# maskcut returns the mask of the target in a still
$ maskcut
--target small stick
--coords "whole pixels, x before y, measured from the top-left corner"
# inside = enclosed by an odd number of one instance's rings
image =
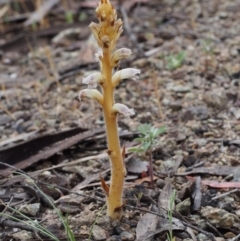
[[[210,199],[214,200],[224,197],[228,195],[236,192],[240,190],[237,188],[235,189],[230,191],[219,195],[212,198]]]
[[[163,113],[162,110],[162,106],[160,102],[159,88],[158,87],[157,79],[155,69],[152,74],[152,76],[154,83],[154,90],[155,96],[157,103],[159,114],[160,117],[162,122],[163,122],[165,118]]]

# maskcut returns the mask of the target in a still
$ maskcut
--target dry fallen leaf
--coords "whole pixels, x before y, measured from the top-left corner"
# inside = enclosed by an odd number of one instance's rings
[[[147,241],[152,239],[150,238],[145,238],[145,235],[152,231],[155,231],[158,223],[159,221],[159,217],[155,215],[150,213],[145,213],[140,220],[137,225],[136,232],[137,241]]]

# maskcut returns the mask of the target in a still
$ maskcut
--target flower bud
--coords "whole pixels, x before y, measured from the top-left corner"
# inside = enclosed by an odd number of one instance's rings
[[[113,76],[112,79],[113,87],[115,87],[119,84],[120,80],[124,79],[131,78],[135,80],[139,78],[136,74],[140,74],[142,72],[138,69],[132,68],[127,68],[116,72]]]
[[[112,61],[113,68],[115,66],[116,66],[121,59],[129,57],[132,53],[130,49],[125,48],[121,48],[117,50],[113,53],[111,61]]]
[[[86,97],[91,99],[95,99],[96,100],[102,105],[103,101],[103,97],[101,93],[98,90],[94,89],[84,89],[80,91],[79,94],[79,100],[81,100],[81,99]]]
[[[92,22],[91,23],[89,26],[95,38],[99,45],[100,46],[101,46],[101,42],[99,38],[100,26],[99,24]]]
[[[113,113],[118,113],[122,114],[126,117],[128,117],[135,114],[134,110],[133,109],[129,109],[126,105],[119,103],[117,103],[113,105],[112,110]]]
[[[98,83],[102,82],[103,78],[104,77],[100,74],[102,73],[96,72],[98,73],[94,73],[90,75],[85,78],[83,78],[82,83],[87,84],[89,89],[96,88]]]

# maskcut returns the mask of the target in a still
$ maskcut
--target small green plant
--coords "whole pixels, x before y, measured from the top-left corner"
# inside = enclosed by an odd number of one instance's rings
[[[166,132],[166,128],[164,127],[157,128],[148,124],[143,124],[138,127],[138,130],[140,134],[140,137],[139,137],[134,140],[140,142],[140,146],[138,147],[131,148],[130,151],[137,153],[144,153],[147,157],[148,155],[149,165],[149,172],[151,180],[151,184],[153,188],[154,184],[153,179],[153,172],[152,155],[154,148],[159,144],[159,140],[158,139],[159,135],[165,132]]]
[[[87,13],[85,12],[80,12],[79,17],[78,15],[78,20],[81,22],[85,21],[87,18]]]
[[[205,54],[210,55],[214,54],[213,53],[213,44],[211,39],[206,39],[201,41],[201,46],[203,50],[205,53]]]
[[[167,233],[168,241],[175,241],[175,238],[173,236],[172,227],[173,219],[173,215],[172,215],[174,208],[174,204],[176,196],[176,192],[175,189],[172,193],[172,195],[170,197],[168,211],[168,218],[170,225],[170,229],[168,235]]]
[[[174,70],[182,66],[183,62],[184,61],[186,57],[186,53],[185,51],[181,51],[181,52],[175,55],[171,55],[168,57],[167,58],[167,68],[171,70]]]
[[[67,11],[65,14],[65,18],[67,23],[70,24],[74,23],[74,17],[72,12],[71,11]]]

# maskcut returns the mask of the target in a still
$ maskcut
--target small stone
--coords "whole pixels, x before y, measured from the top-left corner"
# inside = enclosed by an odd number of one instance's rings
[[[190,210],[191,202],[190,198],[188,198],[178,204],[176,206],[176,210],[180,213],[185,216],[188,216],[190,214]]]
[[[216,237],[216,239],[215,237],[216,241],[225,241],[225,239],[221,237]]]
[[[20,212],[27,215],[34,216],[32,217],[36,216],[40,209],[40,203],[36,203],[32,204],[28,204],[20,206],[21,207],[17,210]]]
[[[182,104],[179,102],[174,102],[170,103],[170,106],[169,107],[174,111],[178,111],[182,109]]]
[[[240,218],[240,210],[236,210],[235,214]]]
[[[227,96],[224,90],[218,89],[220,90],[215,90],[215,92],[210,91],[205,93],[203,96],[203,99],[209,107],[220,109],[224,109],[227,106],[228,100]]]
[[[114,235],[112,236],[105,241],[121,241],[122,240],[120,236],[116,235]]]
[[[107,236],[107,231],[99,226],[98,225],[94,225],[92,231],[93,236],[95,240],[106,240]]]
[[[196,76],[193,81],[193,86],[196,88],[200,88],[203,82],[202,78],[200,76]]]
[[[234,129],[236,132],[240,131],[240,125],[236,125],[234,128]]]
[[[224,11],[222,11],[221,13],[220,11],[219,17],[223,19],[227,18],[228,17],[228,13]]]
[[[30,131],[30,127],[34,126],[33,125],[33,121],[31,120],[23,122],[21,126],[23,130],[28,131]]]
[[[117,224],[114,228],[114,233],[119,234],[120,234],[125,231],[124,227],[121,225]]]
[[[176,161],[172,159],[168,159],[163,162],[165,168],[172,168],[176,165],[175,164]]]
[[[173,139],[168,139],[167,141],[163,143],[163,149],[168,153],[173,153],[177,148],[177,144],[175,140]]]
[[[224,234],[224,237],[227,239],[231,239],[237,236],[235,234],[231,232],[228,232]]]
[[[207,143],[207,139],[203,138],[198,138],[200,139],[196,139],[194,140],[194,144],[195,144],[199,147],[207,146],[206,145]]]
[[[12,128],[16,130],[18,133],[22,133],[23,132],[22,123],[25,121],[23,119],[19,119],[13,124]]]
[[[197,240],[200,241],[208,241],[209,239],[209,237],[202,233],[201,233],[197,235]]]
[[[195,100],[199,97],[193,92],[189,92],[185,94],[185,101]]]
[[[210,206],[205,206],[207,207],[203,207],[201,211],[202,216],[203,216],[208,219],[211,224],[218,228],[231,228],[234,224],[235,221],[239,220],[236,215],[230,213],[222,209],[218,208],[214,208]]]
[[[34,239],[35,238],[33,233],[29,232],[30,231],[20,230],[22,231],[18,230],[16,233],[13,233],[12,237],[14,237],[10,240],[19,240],[30,241]]]
[[[25,111],[17,111],[13,113],[13,115],[17,120],[21,118],[25,119],[29,117],[29,113]]]
[[[192,106],[194,107],[190,107],[185,110],[182,115],[182,120],[185,121],[194,120],[192,119],[202,120],[207,119],[210,114],[208,108],[204,106]]]
[[[139,67],[137,68],[142,68],[146,66],[148,63],[147,64],[147,59],[143,58],[139,59],[135,61],[134,61],[133,65]]]
[[[135,173],[139,173],[146,172],[147,170],[148,162],[144,162],[139,159],[135,157],[133,157],[126,163],[126,167],[129,172]]]
[[[237,49],[235,48],[231,48],[230,51],[231,56],[235,57],[239,56],[237,55],[239,54]]]
[[[104,215],[103,216],[98,218],[96,222],[98,225],[104,227],[105,229],[110,230],[110,223],[111,225],[110,218],[108,216]]]
[[[125,231],[120,234],[121,240],[131,241],[135,240],[135,238],[133,234],[129,232]]]
[[[76,216],[71,219],[71,224],[74,225],[80,226],[81,225],[92,225],[92,224],[96,218],[96,216],[95,212],[88,210],[84,210],[84,211],[80,213],[80,214]]]
[[[166,184],[164,180],[160,178],[156,181],[157,188],[158,187],[162,189],[165,185]]]
[[[162,100],[162,104],[165,106],[166,106],[170,105],[171,101],[169,99],[165,98]]]
[[[184,93],[188,92],[192,90],[192,86],[190,85],[182,86],[184,85],[177,85],[173,86],[169,89],[171,90],[178,93]]]
[[[0,115],[0,125],[3,125],[9,123],[12,119],[9,115],[5,114],[1,114],[3,115]]]
[[[46,119],[46,123],[47,123],[49,127],[55,127],[57,120],[55,119]]]
[[[240,108],[231,107],[230,110],[230,112],[234,115],[237,120],[239,120],[240,118]]]

